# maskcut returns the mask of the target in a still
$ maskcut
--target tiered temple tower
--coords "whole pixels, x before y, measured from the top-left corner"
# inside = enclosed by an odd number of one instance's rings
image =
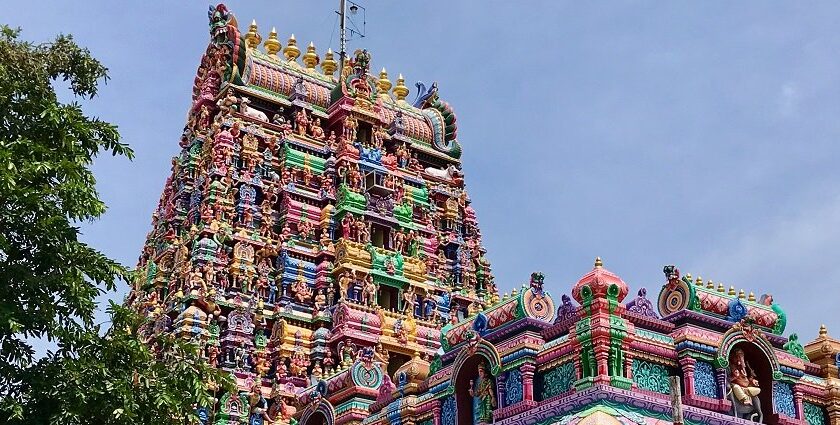
[[[537,424],[840,425],[840,343],[821,328],[817,339],[803,346],[795,334],[785,336],[786,314],[770,295],[759,296],[681,273],[669,265],[655,301],[643,287],[636,291],[598,260],[555,305],[541,273],[532,273],[529,284],[499,298],[460,170],[456,116],[438,96],[437,86],[422,87],[411,105],[402,76],[393,85],[384,69],[376,76],[369,74],[370,55],[361,49],[342,68],[330,50],[320,59],[311,43],[303,55],[293,35],[283,47],[273,29],[263,43],[255,23],[241,36],[232,14],[221,5],[210,9],[210,43],[198,69],[187,124],[140,260],[129,303],[148,315],[142,334],[170,333],[199,343],[210,362],[234,375],[240,389],[199,410],[205,424],[391,425]]]
[[[401,74],[393,85],[384,69],[377,75],[370,74],[371,54],[360,49],[340,69],[331,50],[321,58],[311,42],[303,54],[293,34],[283,47],[273,28],[263,43],[255,22],[242,35],[232,14],[222,4],[209,10],[211,40],[195,77],[192,102],[180,142],[181,153],[172,159],[172,174],[167,180],[137,267],[139,272],[128,300],[151,318],[145,333],[168,332],[200,342],[210,362],[233,373],[243,394],[226,394],[218,406],[201,411],[219,424],[245,419],[281,423],[292,419],[296,399],[309,387],[321,395],[357,385],[344,396],[346,414],[361,420],[381,383],[403,370],[428,369],[430,359],[441,348],[441,327],[474,314],[499,298],[461,171],[456,117],[451,107],[439,98],[436,83],[427,88],[419,82],[416,100],[407,102],[409,91]]]

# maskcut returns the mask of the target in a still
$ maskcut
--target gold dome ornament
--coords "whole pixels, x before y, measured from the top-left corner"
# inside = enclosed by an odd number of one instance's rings
[[[306,53],[303,56],[302,60],[307,69],[314,71],[315,67],[319,62],[320,60],[316,52],[316,49],[313,42],[309,42],[311,43],[308,45]]]
[[[283,52],[286,57],[288,61],[292,62],[296,60],[300,55],[300,50],[297,46],[297,42],[293,33],[288,40],[287,45],[283,50]]]
[[[257,25],[255,20],[252,20],[252,23],[250,24],[248,32],[245,34],[245,38],[247,47],[252,49],[257,47],[261,41],[261,37],[258,31]]]
[[[320,65],[322,70],[325,75],[332,76],[336,69],[338,64],[334,59],[333,51],[329,48],[325,55],[324,59]]]
[[[270,55],[276,55],[280,50],[281,44],[277,38],[277,33],[275,28],[272,29],[268,37],[264,43],[265,51]]]
[[[377,89],[378,87],[380,97],[390,99],[389,92],[392,86],[392,84],[388,78],[387,70],[383,67],[379,74],[379,78],[377,82]]]
[[[393,90],[393,93],[398,101],[405,101],[406,96],[409,94],[409,89],[405,85],[405,80],[402,74],[399,74],[396,85]]]
[[[594,264],[594,267],[598,268],[603,267],[603,262],[601,258],[600,257],[596,257]]]

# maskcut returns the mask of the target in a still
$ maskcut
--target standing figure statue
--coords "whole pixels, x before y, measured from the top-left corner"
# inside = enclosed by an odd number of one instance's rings
[[[471,379],[470,384],[469,392],[476,402],[472,404],[477,407],[477,411],[473,413],[477,423],[491,423],[493,420],[493,410],[495,407],[495,398],[494,385],[485,365],[481,364],[478,368],[478,383]]]

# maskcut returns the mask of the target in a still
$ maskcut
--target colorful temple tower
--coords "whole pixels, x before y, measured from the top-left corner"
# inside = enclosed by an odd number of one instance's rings
[[[784,337],[786,315],[768,294],[760,297],[687,275],[668,265],[657,300],[652,303],[643,287],[627,302],[630,287],[597,259],[593,268],[555,303],[540,273],[532,273],[529,283],[499,298],[460,168],[456,114],[438,95],[437,85],[421,85],[413,103],[401,75],[393,85],[384,69],[377,75],[370,74],[371,54],[361,49],[341,66],[329,50],[321,59],[311,43],[302,54],[293,35],[283,47],[273,29],[263,42],[255,22],[242,35],[232,14],[221,4],[209,10],[211,40],[196,75],[188,121],[149,232],[128,303],[147,314],[144,334],[169,333],[198,342],[210,363],[233,374],[240,392],[222,395],[217,405],[199,408],[204,424],[404,425],[523,424],[751,424],[840,425],[840,344],[822,328],[817,339],[803,347],[795,334]]]
[[[188,120],[180,140],[181,153],[172,160],[172,174],[167,180],[137,268],[139,272],[129,301],[147,312],[151,321],[146,332],[169,332],[200,342],[212,364],[233,372],[243,394],[227,394],[212,414],[217,423],[235,423],[251,416],[290,421],[290,407],[309,388],[316,388],[347,416],[361,420],[377,396],[380,384],[399,373],[426,369],[441,346],[441,327],[477,313],[498,299],[475,214],[464,186],[455,112],[438,95],[437,85],[416,84],[419,91],[412,104],[402,75],[392,84],[384,68],[377,76],[370,73],[371,54],[359,49],[340,69],[331,50],[320,58],[311,42],[303,53],[292,35],[283,47],[273,29],[263,43],[255,22],[242,35],[232,14],[222,4],[209,10],[211,40],[196,75]]]

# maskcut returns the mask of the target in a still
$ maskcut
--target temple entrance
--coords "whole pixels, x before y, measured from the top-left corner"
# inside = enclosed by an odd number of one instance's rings
[[[483,423],[492,423],[492,412],[496,402],[495,381],[490,372],[489,362],[482,355],[473,355],[462,363],[455,381],[455,392],[457,415],[457,425],[469,425]]]
[[[409,356],[395,352],[390,352],[389,357],[387,369],[387,374],[392,377],[394,382],[397,382],[398,377],[394,376],[397,371],[407,362],[411,359]]]
[[[323,413],[319,412],[313,412],[306,421],[306,422],[301,425],[328,425],[327,420]]]
[[[761,392],[757,396],[760,401],[760,406],[764,418],[763,423],[768,424],[778,424],[778,415],[774,413],[772,368],[771,363],[763,351],[756,345],[745,340],[734,345],[729,353],[729,360],[728,383],[730,387],[728,390],[733,390],[732,386],[734,377],[734,369],[738,368],[739,363],[738,356],[739,351],[743,352],[743,358],[748,381],[753,374]],[[751,391],[744,388],[739,391]],[[726,398],[732,400],[731,396]]]

